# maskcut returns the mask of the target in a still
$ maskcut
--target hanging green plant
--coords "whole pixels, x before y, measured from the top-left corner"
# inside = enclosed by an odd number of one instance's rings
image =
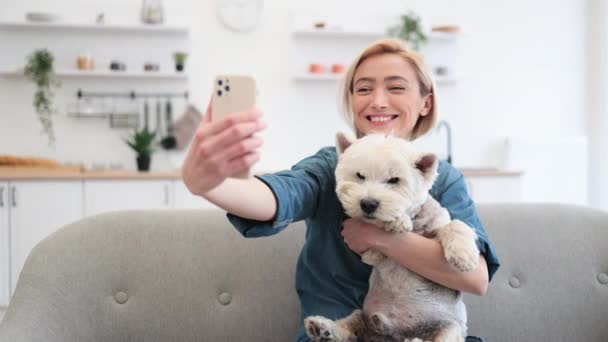
[[[387,33],[390,36],[399,38],[403,40],[413,49],[418,51],[427,40],[427,37],[423,30],[420,17],[410,10],[408,13],[400,17],[400,23],[388,28]]]
[[[55,137],[53,126],[52,117],[57,111],[54,107],[52,100],[54,95],[53,90],[59,87],[60,83],[55,77],[53,69],[54,56],[46,49],[38,49],[28,56],[26,65],[24,69],[24,74],[27,78],[35,83],[37,88],[33,100],[33,105],[38,115],[39,120],[42,126],[42,133],[48,136],[49,145],[54,145]]]

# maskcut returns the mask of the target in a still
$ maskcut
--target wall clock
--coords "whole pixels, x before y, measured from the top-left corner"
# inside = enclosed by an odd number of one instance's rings
[[[220,20],[224,26],[232,30],[240,32],[247,32],[252,31],[259,26],[263,5],[263,0],[218,0],[218,15]]]

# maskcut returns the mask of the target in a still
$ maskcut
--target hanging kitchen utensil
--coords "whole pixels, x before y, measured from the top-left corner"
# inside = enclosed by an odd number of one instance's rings
[[[173,126],[174,133],[177,142],[176,149],[181,150],[185,149],[189,144],[199,124],[203,117],[201,113],[192,105],[188,105],[186,110],[175,122]]]
[[[167,150],[171,149],[175,149],[176,145],[177,145],[177,141],[174,135],[172,115],[172,107],[171,100],[167,98],[166,105],[166,110],[165,115],[167,131],[167,136],[161,140],[161,146]]]
[[[138,120],[136,115],[114,114],[110,114],[109,118],[111,128],[123,129],[126,128],[136,128],[138,124]]]
[[[155,126],[157,136],[161,136],[163,134],[162,123],[162,105],[161,100],[162,99],[158,98],[156,104],[156,128]]]
[[[147,131],[149,131],[149,107],[148,100],[146,99],[144,99],[144,129]]]
[[[132,102],[123,103],[118,101],[116,97],[111,97],[112,103],[112,110],[109,116],[109,124],[111,128],[123,129],[124,128],[137,128],[139,124],[139,116],[137,112],[138,110],[136,103]]]

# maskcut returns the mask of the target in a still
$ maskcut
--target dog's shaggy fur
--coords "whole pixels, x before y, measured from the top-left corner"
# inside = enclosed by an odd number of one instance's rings
[[[395,137],[373,134],[353,141],[338,133],[338,146],[339,160],[336,170],[337,194],[346,212],[350,217],[359,218],[382,227],[387,231],[396,233],[410,231],[440,241],[446,259],[457,269],[464,272],[472,270],[478,265],[479,255],[474,231],[459,220],[451,221],[449,213],[428,194],[437,176],[438,163],[435,155],[418,153],[408,141]],[[362,260],[374,267],[370,279],[370,286],[362,310],[357,310],[347,317],[337,321],[318,316],[305,318],[305,328],[308,335],[314,341],[399,341],[464,341],[466,334],[466,312],[461,293],[423,278],[374,250],[363,253]]]

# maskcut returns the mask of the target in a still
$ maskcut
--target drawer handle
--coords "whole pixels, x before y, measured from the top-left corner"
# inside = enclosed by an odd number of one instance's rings
[[[16,187],[11,187],[11,195],[12,205],[13,207],[17,207],[17,191]]]
[[[167,206],[169,206],[169,189],[168,185],[166,185],[164,186],[165,204]]]

